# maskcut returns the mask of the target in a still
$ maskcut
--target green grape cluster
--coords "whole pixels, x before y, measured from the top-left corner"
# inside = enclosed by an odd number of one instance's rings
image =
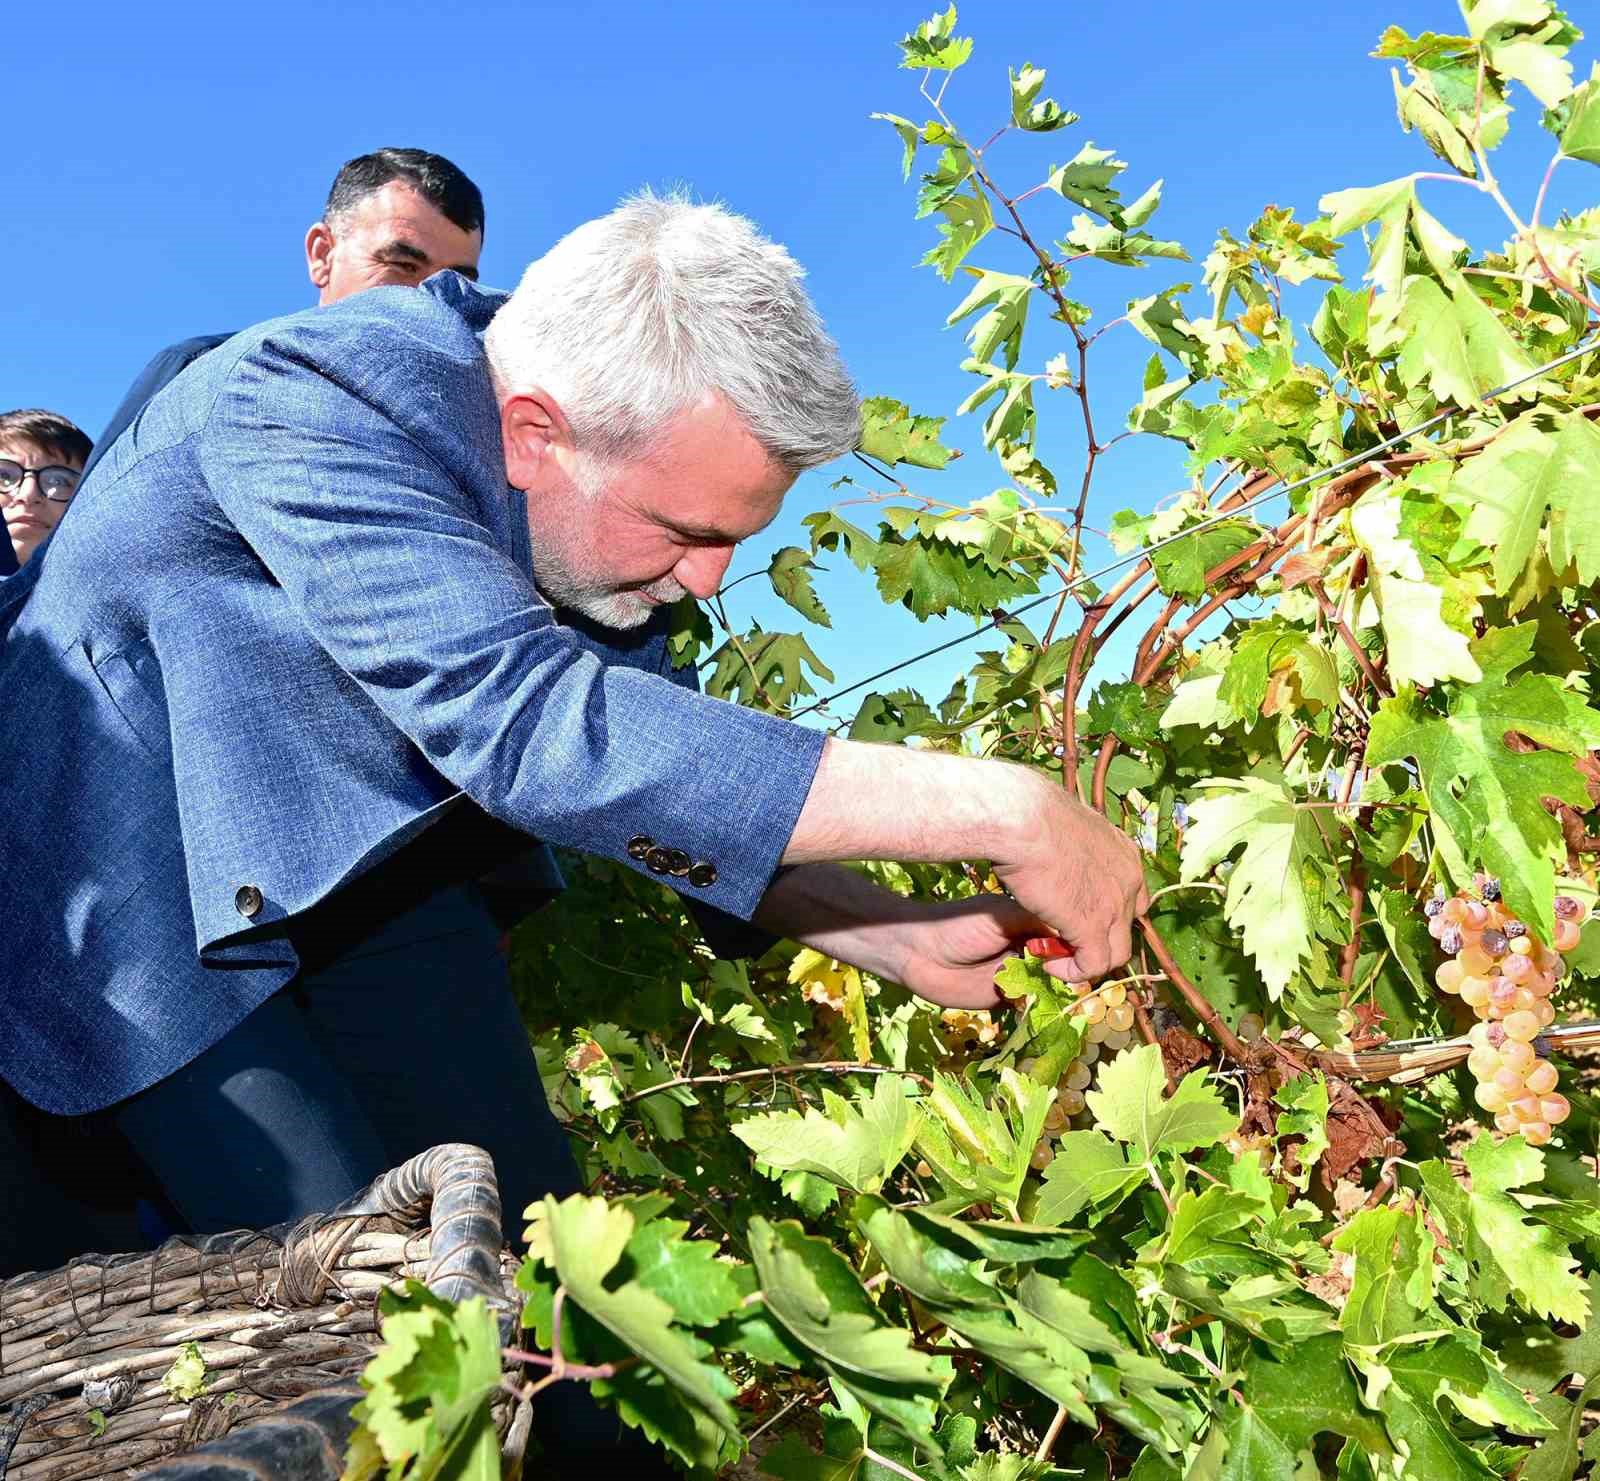
[[[1503,1134],[1520,1133],[1531,1146],[1545,1145],[1570,1112],[1569,1101],[1556,1091],[1558,1076],[1554,1064],[1540,1057],[1537,1040],[1557,1016],[1552,996],[1565,970],[1564,955],[1577,947],[1586,910],[1572,896],[1557,896],[1548,945],[1543,944],[1502,902],[1498,881],[1479,875],[1475,894],[1463,891],[1448,899],[1438,894],[1424,906],[1430,933],[1449,957],[1436,971],[1435,982],[1442,991],[1459,997],[1480,1019],[1468,1033],[1472,1048],[1467,1064],[1477,1083],[1474,1093],[1478,1105],[1493,1116],[1496,1129]]]

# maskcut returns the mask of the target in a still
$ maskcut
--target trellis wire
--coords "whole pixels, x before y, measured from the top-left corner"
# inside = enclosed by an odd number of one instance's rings
[[[1462,408],[1451,408],[1326,468],[1314,472],[1291,484],[1271,487],[1234,508],[1197,523],[1066,582],[1061,588],[1028,600],[970,631],[901,661],[819,699],[789,716],[793,720],[828,708],[834,701],[891,675],[999,628],[1001,624],[1037,607],[1059,600],[1082,586],[1146,558],[1157,551],[1232,520],[1253,507],[1277,497],[1283,497],[1372,461],[1375,457],[1423,435],[1461,413]],[[1483,394],[1479,404],[1490,402],[1578,359],[1600,347],[1600,333],[1575,348]]]

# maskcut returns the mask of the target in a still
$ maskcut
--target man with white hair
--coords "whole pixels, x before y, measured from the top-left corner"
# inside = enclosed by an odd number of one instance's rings
[[[735,547],[769,525],[797,474],[850,451],[859,436],[857,397],[786,252],[725,209],[643,196],[574,231],[535,264],[509,299],[445,271],[416,289],[376,289],[238,334],[171,383],[85,481],[48,554],[0,589],[0,763],[30,784],[13,792],[0,874],[27,883],[38,908],[11,916],[6,1014],[0,1016],[0,1075],[44,1111],[67,1116],[108,1108],[196,1230],[266,1224],[330,1204],[403,1155],[452,1138],[489,1147],[513,1217],[559,1175],[526,1161],[527,1129],[543,1112],[537,1069],[465,883],[538,838],[651,873],[690,899],[707,921],[789,935],[948,1005],[991,1005],[995,970],[1022,938],[1054,929],[1078,951],[1048,971],[1094,977],[1125,961],[1145,886],[1135,846],[1063,789],[1010,764],[854,743],[698,695],[666,658],[668,606],[716,592]],[[1010,892],[945,906],[902,900],[831,861],[987,859]],[[486,995],[457,951],[450,980],[428,980],[404,924],[422,901],[477,941]],[[380,952],[393,954],[392,988],[380,996],[345,991]]]

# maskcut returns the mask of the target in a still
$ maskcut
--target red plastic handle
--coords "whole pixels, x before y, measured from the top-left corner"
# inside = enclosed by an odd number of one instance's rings
[[[1025,950],[1029,955],[1046,960],[1051,959],[1071,958],[1075,956],[1075,951],[1071,944],[1057,937],[1050,936],[1028,938],[1025,943]]]

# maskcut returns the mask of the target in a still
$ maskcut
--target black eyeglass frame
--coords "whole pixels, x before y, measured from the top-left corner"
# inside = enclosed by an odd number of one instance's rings
[[[75,494],[82,477],[82,470],[58,464],[31,466],[21,464],[12,459],[0,458],[0,495],[10,498],[19,497],[29,476],[33,476],[40,495],[51,503],[68,503]],[[72,481],[65,495],[52,494],[45,486],[43,475],[49,473],[66,474]],[[15,470],[15,481],[11,482],[8,470]]]

